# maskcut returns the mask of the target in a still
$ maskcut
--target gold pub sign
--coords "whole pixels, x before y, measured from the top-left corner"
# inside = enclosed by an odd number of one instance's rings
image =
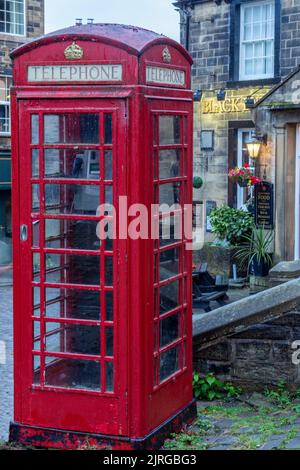
[[[223,101],[219,101],[213,98],[207,98],[202,100],[202,114],[210,114],[214,113],[216,114],[225,113],[244,112],[248,111],[245,105],[245,97],[233,97],[227,98]]]

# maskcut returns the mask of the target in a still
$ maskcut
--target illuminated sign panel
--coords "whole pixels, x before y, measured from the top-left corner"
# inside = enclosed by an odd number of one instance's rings
[[[62,65],[30,66],[28,68],[28,81],[31,82],[117,82],[122,81],[122,65],[118,64],[107,64],[101,65],[97,64],[81,65],[76,65]]]
[[[185,86],[185,72],[181,70],[171,68],[148,66],[146,69],[146,79],[147,83],[165,84],[170,85]]]

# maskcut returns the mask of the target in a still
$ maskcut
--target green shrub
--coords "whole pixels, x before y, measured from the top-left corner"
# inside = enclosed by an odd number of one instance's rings
[[[245,241],[245,237],[250,235],[252,231],[254,223],[254,218],[252,214],[243,210],[232,208],[226,205],[221,206],[213,209],[209,216],[210,221],[213,233],[215,233],[218,239],[226,241],[232,246],[236,246],[241,244]]]

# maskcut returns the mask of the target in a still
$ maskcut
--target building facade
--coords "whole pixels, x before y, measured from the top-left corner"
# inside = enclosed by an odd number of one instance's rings
[[[205,239],[211,238],[207,216],[213,207],[225,204],[235,207],[242,207],[249,196],[249,190],[241,188],[227,180],[228,169],[246,163],[254,164],[249,157],[245,143],[256,129],[254,106],[258,102],[296,68],[300,62],[300,0],[181,0],[174,4],[180,13],[181,41],[188,49],[194,60],[193,73],[193,88],[196,93],[194,108],[195,117],[194,138],[194,173],[202,178],[204,183],[201,189],[194,191],[194,199],[202,204]],[[272,141],[268,140],[267,144],[262,146],[259,158],[255,165],[257,175],[275,183],[274,161],[270,158]]]
[[[10,58],[10,52],[17,47],[31,39],[44,34],[44,0],[0,0],[0,237],[9,242],[11,234],[11,171],[10,106],[10,88],[12,84],[12,64]]]

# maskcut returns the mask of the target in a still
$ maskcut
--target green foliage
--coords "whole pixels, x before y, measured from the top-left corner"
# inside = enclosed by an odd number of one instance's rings
[[[293,401],[300,398],[300,389],[295,392],[289,392],[286,387],[286,382],[282,380],[278,384],[276,388],[272,389],[266,389],[264,393],[266,397],[270,399],[273,403],[282,408],[285,408],[292,404]],[[293,408],[296,413],[300,412],[300,406],[297,405]]]
[[[241,389],[232,385],[232,384],[222,382],[211,373],[204,376],[200,376],[196,371],[193,377],[193,384],[194,394],[197,399],[208,400],[210,401],[223,398],[224,396],[229,398],[238,397],[241,393]]]
[[[200,189],[203,185],[203,179],[201,177],[197,176],[196,175],[193,179],[193,187],[196,189]]]
[[[247,234],[244,236],[245,242],[244,246],[239,249],[236,253],[235,256],[241,264],[248,264],[248,268],[255,258],[258,263],[264,263],[270,267],[272,264],[272,258],[270,252],[272,245],[274,237],[273,232],[267,232],[262,228],[257,228],[253,226],[251,234]]]
[[[216,234],[219,239],[227,241],[230,245],[234,246],[242,244],[245,240],[245,237],[251,234],[254,222],[253,215],[248,212],[238,209],[232,208],[226,205],[223,205],[212,210],[209,216],[210,222],[212,227],[212,231]]]

